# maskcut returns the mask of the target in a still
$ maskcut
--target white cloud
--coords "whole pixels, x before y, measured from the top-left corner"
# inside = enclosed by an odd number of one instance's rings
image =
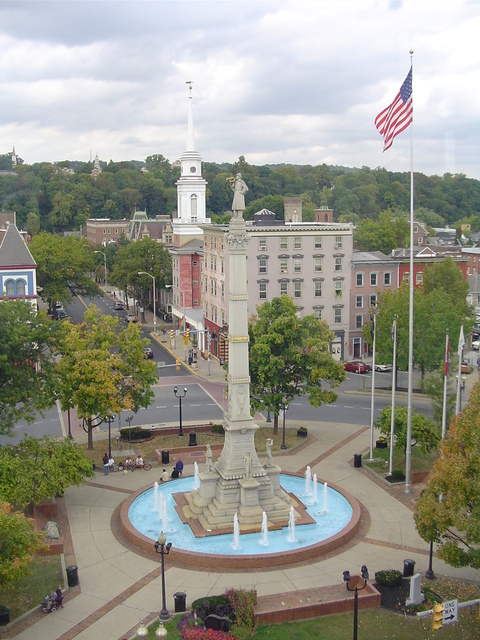
[[[480,179],[477,157],[480,140],[478,83],[480,10],[478,2],[407,0],[401,2],[370,0],[222,1],[29,2],[4,0],[0,5],[0,88],[2,95],[0,134],[5,153],[13,145],[27,163],[65,159],[88,159],[92,149],[104,160],[144,159],[148,154],[161,153],[174,161],[185,148],[188,89],[185,82],[192,79],[197,148],[206,161],[233,161],[243,154],[250,163],[329,163],[350,166],[384,166],[390,170],[409,170],[409,133],[400,135],[389,152],[382,154],[382,141],[373,124],[374,116],[393,99],[409,69],[409,48],[414,48],[415,169],[428,174],[461,172]]]

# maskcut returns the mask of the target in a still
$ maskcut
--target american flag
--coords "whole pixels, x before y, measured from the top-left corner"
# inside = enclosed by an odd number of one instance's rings
[[[394,138],[406,129],[413,121],[412,79],[412,68],[408,74],[393,102],[385,109],[381,111],[375,120],[375,125],[378,130],[384,139],[384,145],[383,152],[392,146]]]

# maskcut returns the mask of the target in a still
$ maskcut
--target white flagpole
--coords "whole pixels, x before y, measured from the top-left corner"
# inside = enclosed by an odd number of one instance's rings
[[[390,434],[390,441],[389,464],[389,471],[388,475],[391,476],[393,473],[393,460],[394,438],[395,410],[396,372],[396,353],[397,331],[396,319],[394,319],[393,328],[393,360],[392,383],[391,425]]]
[[[458,349],[459,362],[458,367],[457,385],[456,404],[456,409],[455,413],[457,416],[460,412],[460,403],[461,383],[462,385],[461,378],[461,368],[463,356],[463,350],[465,342],[464,335],[463,325],[462,323],[460,331]]]
[[[405,468],[405,493],[410,494],[411,474],[411,448],[412,426],[412,402],[413,380],[413,333],[414,325],[413,320],[414,316],[413,312],[414,294],[414,262],[413,258],[414,236],[413,232],[414,218],[414,186],[413,163],[413,112],[410,133],[410,239],[410,247],[409,300],[409,341],[408,364],[408,383],[407,406],[407,429],[406,433]],[[412,83],[413,81],[413,50],[410,50],[412,74]]]
[[[374,309],[372,323],[373,321],[373,347],[372,370],[372,374],[371,381],[372,379],[371,396],[371,405],[370,428],[370,461],[373,461],[373,454],[374,432],[374,408],[375,386],[375,361],[376,339],[376,318],[375,307]]]
[[[449,331],[447,328],[446,337],[445,359],[444,378],[443,403],[442,416],[442,439],[445,439],[446,435],[446,426],[447,404],[447,389],[448,383],[449,363],[450,365],[449,356]],[[448,370],[447,367],[447,362],[448,364]]]

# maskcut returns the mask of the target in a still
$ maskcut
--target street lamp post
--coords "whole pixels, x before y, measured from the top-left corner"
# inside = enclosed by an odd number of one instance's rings
[[[108,424],[108,448],[109,458],[111,458],[112,457],[111,452],[111,424],[114,420],[113,416],[109,415],[105,417],[105,422],[109,423]]]
[[[127,417],[126,418],[126,422],[128,423],[129,431],[129,448],[131,448],[131,421],[133,420],[134,416],[132,415]]]
[[[70,412],[70,407],[68,407],[68,436],[70,439],[74,439],[73,438],[71,431],[71,427]]]
[[[286,424],[285,426],[286,418],[286,411],[288,410],[288,406],[286,398],[283,398],[282,402],[283,410],[283,438],[281,448],[282,450],[286,450],[287,448],[285,440],[286,432]]]
[[[98,253],[103,255],[104,259],[104,275],[105,285],[107,282],[107,266],[106,261],[107,261],[105,253],[99,250],[95,250],[94,253]]]
[[[359,587],[356,582],[354,588],[350,588],[349,585],[351,578],[350,571],[343,571],[343,579],[346,584],[348,591],[354,591],[354,621],[353,636],[353,640],[357,640],[358,620],[358,592],[366,588],[369,575],[366,565],[363,565],[361,569],[361,575],[364,582],[363,586]]]
[[[170,616],[169,612],[166,606],[165,585],[165,577],[164,560],[164,556],[169,554],[172,546],[172,542],[166,543],[166,537],[163,531],[159,534],[158,539],[154,544],[155,552],[161,554],[161,564],[162,586],[162,609],[159,615],[160,620],[168,620]]]
[[[433,553],[433,541],[430,541],[429,560],[429,565],[427,570],[425,573],[425,578],[431,580],[435,579],[435,574],[432,567]]]
[[[151,274],[147,272],[143,271],[139,271],[137,275],[148,275],[153,281],[153,334],[156,335],[156,282],[155,277]]]
[[[183,437],[182,416],[182,400],[186,395],[188,390],[185,386],[183,395],[179,395],[178,393],[178,389],[176,386],[174,389],[175,398],[176,396],[179,400],[179,431],[178,435]]]

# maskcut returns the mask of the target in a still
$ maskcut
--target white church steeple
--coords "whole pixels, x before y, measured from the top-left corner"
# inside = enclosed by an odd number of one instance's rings
[[[176,182],[177,190],[177,217],[173,223],[192,224],[200,224],[210,222],[206,217],[206,182],[202,176],[202,157],[195,149],[194,136],[193,115],[192,82],[187,82],[190,91],[189,98],[189,105],[187,131],[187,142],[186,151],[180,156],[181,174],[180,179]]]

